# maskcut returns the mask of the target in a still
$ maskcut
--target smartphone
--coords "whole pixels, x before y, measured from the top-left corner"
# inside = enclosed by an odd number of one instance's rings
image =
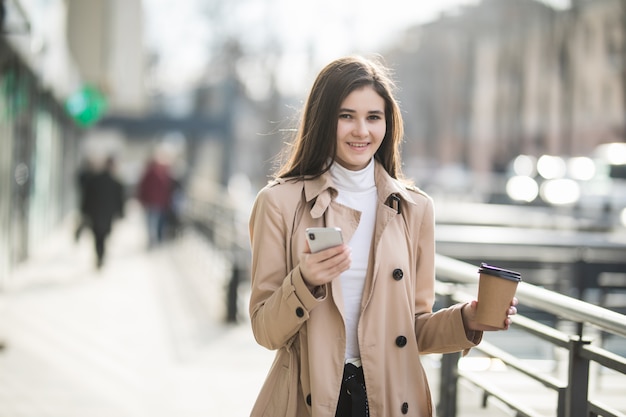
[[[306,229],[306,237],[312,253],[315,253],[328,248],[340,245],[343,241],[341,229],[337,227],[314,227]]]

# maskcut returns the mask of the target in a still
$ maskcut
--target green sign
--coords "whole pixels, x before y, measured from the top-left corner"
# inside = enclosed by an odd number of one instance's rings
[[[89,127],[98,121],[106,111],[107,105],[106,97],[96,88],[88,85],[83,87],[68,98],[65,104],[66,109],[72,118],[82,127]]]

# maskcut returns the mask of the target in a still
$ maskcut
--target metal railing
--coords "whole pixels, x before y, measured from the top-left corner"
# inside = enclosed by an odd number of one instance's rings
[[[567,363],[568,367],[565,380],[539,372],[526,362],[483,340],[474,350],[488,357],[498,359],[511,369],[533,379],[549,390],[556,392],[557,400],[556,407],[558,417],[604,416],[609,417],[626,417],[623,413],[589,398],[590,366],[592,362],[626,375],[626,359],[591,343],[584,335],[585,326],[592,326],[598,330],[621,337],[626,337],[626,316],[522,281],[518,287],[516,295],[520,301],[520,306],[528,306],[555,316],[562,320],[576,323],[576,330],[570,334],[530,319],[519,314],[514,317],[513,326],[539,338],[554,347],[565,349],[568,353]],[[186,215],[225,255],[231,257],[233,271],[225,292],[228,308],[227,321],[235,321],[237,312],[237,287],[244,278],[247,266],[243,259],[248,257],[247,228],[237,218],[242,210],[241,204],[234,204],[221,189],[205,190],[189,197]],[[487,398],[492,397],[507,405],[518,416],[537,417],[542,415],[512,394],[490,383],[488,379],[459,368],[460,353],[442,355],[439,400],[436,413],[441,417],[457,417],[457,389],[460,380],[464,380],[479,388],[483,393],[483,406],[487,407]],[[437,254],[436,262],[438,302],[449,305],[475,298],[468,293],[469,287],[478,283],[477,266]]]
[[[204,235],[210,243],[228,259],[231,267],[231,273],[225,286],[226,321],[232,323],[238,321],[239,311],[238,295],[240,284],[248,279],[250,251],[247,237],[248,233],[247,226],[247,207],[242,207],[243,203],[230,196],[224,189],[216,185],[209,185],[200,188],[195,186],[186,197],[187,201],[184,212],[185,219]]]
[[[609,417],[626,417],[623,413],[609,406],[589,398],[590,376],[590,364],[595,363],[626,376],[626,358],[595,345],[582,333],[586,326],[592,326],[597,330],[626,338],[626,316],[552,291],[521,282],[518,287],[516,295],[522,305],[552,314],[562,320],[576,323],[576,332],[569,334],[520,315],[514,317],[513,326],[539,338],[555,347],[566,349],[568,353],[567,363],[568,369],[566,380],[542,374],[525,362],[484,341],[474,348],[488,357],[498,359],[510,368],[531,378],[557,394],[556,415],[562,417],[604,416]],[[489,396],[496,398],[513,410],[517,416],[535,417],[541,415],[512,394],[490,385],[488,379],[458,368],[460,353],[443,355],[442,359],[438,415],[445,417],[455,417],[457,413],[457,389],[459,380],[464,379],[482,390],[484,407]],[[448,257],[438,255],[436,267],[438,279],[437,294],[444,304],[466,301],[472,297],[463,291],[466,285],[474,285],[478,283],[477,267]]]

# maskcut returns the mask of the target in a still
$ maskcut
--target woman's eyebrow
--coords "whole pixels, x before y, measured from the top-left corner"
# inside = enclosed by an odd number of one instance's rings
[[[339,112],[356,113],[356,110],[351,109],[347,108],[341,108],[340,107]],[[370,114],[384,114],[384,111],[380,110],[371,110],[366,113]]]

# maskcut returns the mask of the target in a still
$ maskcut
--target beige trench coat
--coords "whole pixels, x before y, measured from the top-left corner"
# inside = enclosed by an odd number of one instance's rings
[[[251,413],[252,417],[334,417],[341,385],[346,344],[341,287],[338,279],[317,289],[313,293],[307,288],[299,269],[299,256],[305,249],[305,228],[317,226],[336,226],[342,229],[345,242],[349,242],[359,222],[360,213],[334,201],[336,194],[329,173],[316,179],[304,181],[275,180],[259,192],[249,220],[252,251],[252,282],[250,306],[252,329],[257,342],[268,349],[279,350]],[[424,417],[433,415],[430,392],[419,354],[452,352],[471,348],[481,340],[482,332],[467,336],[463,325],[460,305],[433,313],[434,293],[434,217],[432,200],[421,191],[403,185],[389,176],[380,164],[376,163],[375,171],[378,199],[374,239],[362,302],[362,312],[358,327],[358,337],[371,417],[417,416]]]

